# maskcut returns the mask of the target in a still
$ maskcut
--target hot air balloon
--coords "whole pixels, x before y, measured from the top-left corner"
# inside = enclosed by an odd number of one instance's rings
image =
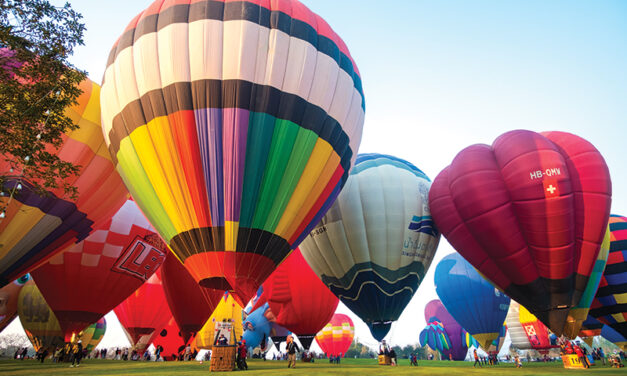
[[[247,315],[243,323],[243,338],[248,346],[254,348],[262,345],[265,341],[267,347],[267,341],[269,340],[271,331],[271,322],[265,317],[265,312],[268,307],[267,303],[247,314]]]
[[[593,337],[601,335],[602,327],[603,329],[604,324],[600,322],[591,316],[589,314],[587,318],[583,323],[581,327],[580,331],[578,335],[590,346],[592,346]]]
[[[172,316],[167,303],[162,285],[160,269],[125,300],[113,309],[122,326],[131,344],[138,352],[142,353],[146,348],[137,348],[137,344],[141,336],[148,335],[157,332],[166,325]]]
[[[315,337],[316,341],[321,349],[328,357],[345,356],[354,338],[354,325],[350,317],[344,314],[337,313],[332,316],[332,318]]]
[[[600,284],[590,308],[590,315],[607,325],[619,333],[627,339],[627,218],[616,215],[611,215],[609,220],[610,240],[610,252],[608,258],[607,265],[603,274]]]
[[[427,323],[439,322],[446,332],[450,341],[449,349],[442,353],[447,360],[450,356],[454,360],[464,360],[468,349],[465,342],[465,331],[461,326],[451,315],[446,309],[440,300],[435,299],[429,302],[425,307],[424,315]]]
[[[562,334],[570,309],[578,305],[594,266],[606,229],[611,200],[611,182],[608,168],[602,156],[594,146],[580,137],[564,132],[537,133],[523,129],[504,133],[491,145],[477,144],[462,150],[434,181],[429,194],[429,200],[434,220],[438,228],[457,251],[500,289],[527,308],[558,335]]]
[[[161,354],[164,360],[176,360],[178,356],[185,348],[189,340],[182,335],[183,334],[174,317],[170,316],[166,324],[162,329],[155,331],[151,338],[151,341],[155,347],[162,346],[163,350]]]
[[[19,293],[26,282],[30,279],[30,275],[26,274],[9,284],[1,288],[0,289],[0,332],[2,332],[13,320],[17,315],[17,305]]]
[[[102,340],[106,331],[107,326],[106,321],[104,317],[103,317],[95,323],[90,325],[78,334],[77,339],[80,339],[82,341],[83,347],[87,352],[90,352],[97,347]]]
[[[479,274],[459,253],[454,253],[444,257],[438,264],[435,271],[435,281],[436,291],[440,299],[453,318],[478,341],[482,348],[487,351],[493,341],[498,338],[508,311],[510,299]]]
[[[37,351],[42,347],[47,349],[52,352],[56,346],[64,346],[64,338],[63,333],[55,316],[43,297],[35,284],[31,281],[24,286],[21,290],[18,299],[18,316],[27,336]]]
[[[214,343],[215,326],[216,322],[222,322],[227,321],[233,323],[233,330],[231,334],[230,344],[236,343],[243,334],[243,321],[242,308],[230,293],[225,292],[220,302],[208,320],[196,336],[196,346],[201,349],[206,349],[211,350]]]
[[[430,182],[424,173],[408,162],[394,157],[377,154],[361,154],[357,159],[347,184],[321,222],[301,244],[300,249],[307,262],[329,288],[343,303],[368,324],[372,334],[378,340],[382,340],[391,327],[391,322],[397,320],[419,286],[432,260],[439,241],[439,234],[432,224],[427,198]]]
[[[267,301],[277,324],[296,334],[303,347],[308,350],[316,334],[329,322],[335,311],[339,302],[337,297],[323,284],[302,256],[300,250],[296,248],[263,284],[263,293],[259,302]]]
[[[80,243],[71,246],[34,271],[32,275],[59,321],[64,332],[66,341],[85,327],[93,323],[115,307],[136,290],[159,268],[165,258],[167,248],[159,238],[133,201],[129,199],[106,224]]]
[[[66,114],[79,127],[63,135],[63,142],[56,151],[56,155],[62,160],[80,167],[78,173],[64,181],[77,188],[78,193],[75,199],[66,197],[63,188],[52,190],[43,195],[35,191],[33,184],[18,171],[14,171],[8,162],[0,160],[0,175],[6,177],[2,190],[12,193],[0,196],[0,207],[5,208],[0,218],[0,287],[5,285],[30,271],[56,253],[73,243],[84,239],[113,215],[125,201],[128,193],[120,177],[115,169],[103,139],[100,124],[100,87],[88,79],[79,84],[83,92],[77,99],[77,104],[67,109]]]
[[[174,2],[157,0],[131,22],[111,50],[104,77],[102,101],[104,135],[117,168],[140,207],[193,276],[203,287],[234,291],[244,305],[274,269],[306,236],[334,200],[346,180],[360,142],[365,108],[360,76],[346,46],[324,21],[296,0],[273,2],[244,1],[240,2],[207,0]]]
[[[513,346],[520,350],[533,349],[537,350],[541,353],[547,353],[549,349],[559,347],[556,342],[557,339],[541,321],[524,307],[516,302],[512,300],[510,306],[506,321],[507,326]]]
[[[170,311],[171,311],[183,338],[185,345],[200,330],[215,309],[223,295],[223,291],[201,287],[196,282],[186,269],[174,255],[170,254],[166,259],[161,269],[161,274],[163,287]]]
[[[429,346],[432,350],[441,352],[442,356],[451,348],[451,341],[448,335],[439,321],[434,321],[429,323],[428,323],[426,327],[422,330],[419,336],[419,339],[421,346]]]

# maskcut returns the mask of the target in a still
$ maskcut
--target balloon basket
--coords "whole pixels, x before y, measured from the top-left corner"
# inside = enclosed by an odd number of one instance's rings
[[[379,355],[378,358],[378,364],[381,365],[391,365],[391,360],[389,356],[383,355]]]
[[[212,350],[212,354],[210,364],[210,371],[214,372],[235,371],[235,364],[236,346],[213,346]]]
[[[584,365],[576,354],[567,354],[561,356],[563,363],[565,369],[585,369]]]

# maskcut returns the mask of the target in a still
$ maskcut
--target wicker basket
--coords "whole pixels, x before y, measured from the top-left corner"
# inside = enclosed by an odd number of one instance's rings
[[[237,350],[236,346],[213,346],[211,359],[210,364],[210,371],[233,371],[235,368],[235,359]]]

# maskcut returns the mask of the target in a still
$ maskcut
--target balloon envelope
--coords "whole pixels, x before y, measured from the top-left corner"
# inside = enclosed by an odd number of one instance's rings
[[[380,340],[388,333],[392,321],[397,320],[419,286],[434,256],[439,240],[439,234],[432,224],[427,198],[430,182],[424,173],[408,162],[391,156],[376,154],[360,154],[357,159],[348,181],[338,198],[319,224],[303,242],[300,249],[307,262],[329,288],[343,303],[368,324],[374,337]]]
[[[0,207],[4,209],[4,218],[0,220],[0,243],[2,247],[0,258],[0,287],[30,271],[51,256],[73,243],[84,239],[113,215],[125,201],[128,193],[120,177],[116,171],[103,139],[100,124],[100,86],[86,79],[79,86],[83,92],[77,99],[77,104],[67,109],[66,114],[79,128],[68,132],[62,136],[62,142],[58,149],[49,151],[64,161],[80,167],[76,175],[70,177],[64,181],[77,188],[78,196],[74,199],[66,197],[62,188],[53,190],[42,196],[35,191],[31,182],[25,180],[18,171],[13,171],[8,162],[0,161],[0,175],[6,178],[3,189],[14,191],[13,195],[0,195]]]
[[[107,223],[84,240],[71,246],[31,273],[46,300],[55,313],[64,332],[66,341],[85,327],[93,323],[118,305],[152,276],[164,261],[167,249],[132,199],[127,201]]]
[[[132,346],[136,345],[141,336],[148,335],[157,332],[166,325],[172,316],[167,303],[161,281],[161,275],[160,270],[155,273],[140,287],[114,309],[116,315],[123,327]]]
[[[601,332],[601,336],[611,342],[618,346],[624,350],[627,350],[627,338],[622,335],[611,327],[607,325],[603,325]]]
[[[457,322],[477,340],[484,350],[488,350],[494,340],[498,338],[507,314],[509,307],[510,298],[496,288],[482,276],[457,252],[446,256],[436,265],[435,276],[436,291],[445,308]]]
[[[17,306],[19,293],[26,282],[30,279],[30,275],[26,273],[26,275],[1,288],[0,289],[0,332],[2,332],[13,320],[17,315]]]
[[[262,298],[267,301],[277,324],[296,334],[304,347],[308,349],[315,335],[329,322],[335,311],[339,302],[338,298],[325,286],[304,259],[299,249],[295,249],[263,284],[263,291]]]
[[[220,301],[223,291],[205,288],[198,285],[193,278],[177,258],[173,254],[169,254],[161,268],[162,283],[169,308],[175,320],[183,338],[185,344],[199,331],[210,316]]]
[[[562,334],[570,309],[577,306],[585,290],[605,233],[611,200],[611,182],[608,168],[598,150],[586,140],[572,134],[560,132],[538,133],[522,130],[504,133],[491,145],[477,144],[462,150],[434,181],[429,196],[433,217],[438,228],[458,252],[505,293],[528,308],[555,333]]]
[[[345,45],[324,21],[296,0],[264,2],[200,1],[173,2],[157,0],[131,22],[111,51],[104,76],[102,101],[104,135],[117,168],[135,199],[170,247],[198,282],[205,287],[237,292],[241,304],[247,302],[259,286],[320,219],[345,182],[360,141],[365,108],[359,73]]]
[[[610,237],[610,250],[606,266],[597,291],[591,306],[590,315],[607,325],[619,333],[627,339],[627,218],[616,215],[611,215],[609,223]]]
[[[354,338],[354,325],[349,316],[339,313],[335,313],[332,317],[330,322],[326,324],[320,332],[316,335],[315,339],[322,350],[327,356],[345,356]]]
[[[246,342],[247,346],[254,348],[261,345],[265,341],[269,340],[271,329],[271,322],[265,317],[265,312],[268,307],[267,303],[249,313],[243,323],[243,338]]]
[[[216,322],[222,322],[227,321],[233,323],[233,329],[229,344],[237,343],[243,334],[243,321],[242,308],[230,293],[225,292],[222,297],[220,302],[210,317],[201,329],[196,336],[196,346],[201,349],[206,349],[211,350],[214,344],[215,326]]]
[[[468,349],[465,342],[464,334],[464,330],[461,326],[450,314],[446,309],[440,300],[431,300],[425,307],[425,322],[430,323],[436,321],[440,323],[447,334],[450,341],[449,349],[442,353],[447,360],[451,355],[453,360],[464,360]]]
[[[513,346],[520,350],[533,349],[545,352],[552,348],[559,347],[555,342],[553,337],[548,328],[535,316],[524,307],[512,300],[510,306],[506,321],[507,326]]]
[[[64,338],[63,333],[55,316],[37,287],[33,281],[25,285],[21,290],[18,299],[18,316],[27,336],[37,351],[42,347],[51,352],[58,346],[64,346]]]

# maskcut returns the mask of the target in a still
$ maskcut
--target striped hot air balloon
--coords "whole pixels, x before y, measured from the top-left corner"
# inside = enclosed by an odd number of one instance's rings
[[[33,189],[33,185],[21,175],[19,171],[14,171],[8,163],[0,159],[0,175],[7,177],[3,189],[13,191],[13,195],[0,195],[0,207],[5,208],[0,219],[0,287],[30,271],[50,257],[73,243],[84,239],[113,215],[125,203],[128,193],[120,177],[116,171],[103,139],[100,124],[100,86],[87,79],[80,84],[80,88],[83,92],[77,99],[77,104],[67,109],[66,114],[78,128],[68,132],[62,136],[63,141],[56,151],[57,156],[63,161],[69,162],[81,168],[76,175],[65,181],[78,189],[78,196],[74,199],[66,197],[61,187],[42,196]]]
[[[590,315],[607,325],[619,333],[625,338],[627,338],[627,218],[617,215],[611,215],[609,223],[610,237],[610,249],[606,267],[594,299],[590,308]]]
[[[354,338],[354,325],[350,317],[344,314],[335,313],[332,317],[330,322],[325,325],[320,332],[316,335],[315,339],[321,349],[328,357],[335,356],[345,356],[346,352],[349,348]]]
[[[415,293],[430,265],[438,245],[440,235],[433,226],[428,203],[429,179],[423,172],[407,161],[392,156],[377,154],[359,154],[347,184],[336,201],[319,224],[301,244],[300,250],[310,266],[335,295],[367,324],[376,340],[382,340],[388,332],[393,321],[397,320]]]
[[[116,166],[130,191],[152,224],[198,282],[204,287],[234,291],[244,305],[264,280],[313,227],[334,200],[346,180],[360,142],[365,108],[360,76],[346,46],[325,21],[296,0],[271,1],[261,0],[236,1],[194,0],[172,1],[157,0],[131,22],[111,50],[104,77],[102,96],[104,134]]]

